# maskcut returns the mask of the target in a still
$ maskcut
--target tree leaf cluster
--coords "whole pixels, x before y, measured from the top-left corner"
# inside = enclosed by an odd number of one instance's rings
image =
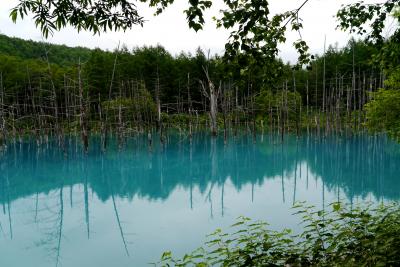
[[[105,32],[109,30],[113,31],[130,29],[134,25],[143,25],[144,19],[138,13],[135,4],[128,0],[104,0],[100,1],[94,0],[43,0],[39,1],[33,0],[20,0],[18,4],[10,11],[10,17],[15,23],[18,18],[22,19],[29,14],[32,14],[36,26],[39,27],[42,33],[46,38],[55,31],[57,31],[69,25],[75,28],[79,31],[84,30],[90,31],[96,34],[101,32]]]

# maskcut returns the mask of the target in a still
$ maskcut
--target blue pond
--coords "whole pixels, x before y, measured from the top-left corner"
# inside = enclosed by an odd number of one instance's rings
[[[339,199],[353,204],[370,201],[377,202],[400,200],[400,146],[384,136],[361,135],[349,137],[329,137],[321,140],[311,137],[286,136],[284,145],[278,143],[279,137],[268,135],[258,135],[255,143],[251,136],[240,136],[229,139],[226,145],[222,139],[213,139],[206,134],[196,134],[191,143],[187,138],[172,133],[163,147],[155,139],[152,148],[148,147],[146,136],[129,137],[123,148],[119,149],[115,139],[111,139],[107,151],[101,152],[98,138],[90,139],[90,152],[86,155],[82,152],[78,138],[68,138],[66,142],[66,153],[62,152],[54,142],[38,145],[34,141],[12,144],[0,154],[0,266],[14,267],[25,266],[83,266],[87,267],[116,266],[144,266],[159,259],[163,251],[171,250],[178,255],[189,252],[202,244],[207,234],[218,228],[227,228],[241,215],[268,221],[274,229],[290,228],[299,229],[298,221],[292,214],[291,206],[297,201],[306,201],[320,208],[327,208],[329,204]]]

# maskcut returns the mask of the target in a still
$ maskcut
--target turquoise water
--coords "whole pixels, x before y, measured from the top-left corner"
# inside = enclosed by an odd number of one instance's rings
[[[284,227],[300,228],[290,209],[294,201],[306,201],[322,209],[337,199],[354,203],[369,201],[391,201],[400,199],[400,146],[384,137],[356,136],[345,138],[330,137],[319,141],[314,138],[287,136],[284,145],[277,144],[276,138],[266,135],[258,135],[255,143],[251,137],[242,136],[230,139],[226,145],[222,139],[212,139],[206,134],[194,135],[191,145],[188,139],[177,135],[169,136],[167,144],[163,148],[155,141],[152,148],[148,148],[146,136],[131,137],[121,150],[112,140],[107,152],[100,153],[98,139],[92,139],[88,156],[81,152],[79,141],[73,138],[67,140],[66,156],[54,143],[40,145],[27,141],[8,146],[0,155],[0,266],[14,267],[27,266],[83,266],[87,267],[114,266],[144,266],[159,259],[163,251],[170,250],[179,255],[200,246],[204,240],[205,235],[220,227],[227,228],[240,215],[267,220],[275,230]]]

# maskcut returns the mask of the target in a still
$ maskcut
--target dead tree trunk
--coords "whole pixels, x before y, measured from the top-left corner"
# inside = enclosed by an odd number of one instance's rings
[[[1,71],[0,74],[0,98],[1,96],[0,103],[0,131],[1,129],[0,136],[0,147],[4,145],[6,142],[6,125],[4,109],[4,97],[3,78]]]
[[[87,152],[88,150],[88,134],[86,120],[86,110],[84,105],[83,88],[81,76],[81,63],[79,58],[78,71],[78,79],[79,99],[79,103],[80,113],[79,115],[80,119],[81,135],[84,148],[84,151]]]
[[[235,86],[235,124],[234,135],[237,136],[237,133],[239,125],[239,121],[238,114],[239,110],[238,95],[238,86]]]
[[[62,135],[59,123],[58,106],[57,101],[57,97],[55,85],[53,80],[51,68],[50,63],[48,56],[48,51],[49,50],[45,49],[45,53],[47,64],[49,77],[51,85],[52,95],[52,103],[54,111],[55,122],[54,127],[54,131],[58,139],[59,144],[62,148],[64,151],[64,142],[60,139],[64,138]]]
[[[227,144],[227,121],[226,123],[227,115],[227,96],[225,84],[224,85],[223,89],[224,88],[222,92],[222,105],[223,117],[224,135],[224,144]]]
[[[293,79],[294,97],[294,107],[295,117],[296,133],[297,139],[299,136],[299,119],[301,122],[301,102],[299,103],[300,111],[298,115],[297,110],[297,101],[296,96],[297,98],[296,78],[295,76],[295,72],[294,69],[292,73],[293,75]]]
[[[187,76],[187,91],[188,105],[189,123],[189,136],[190,142],[192,139],[192,105],[190,91],[190,73],[188,73]]]
[[[326,102],[325,103],[326,93],[326,61],[326,37],[325,35],[324,44],[324,53],[323,70],[323,101],[322,112],[324,115],[325,110]]]
[[[201,80],[202,90],[205,97],[209,99],[210,105],[210,128],[212,136],[217,136],[218,128],[217,122],[218,104],[218,99],[220,88],[216,89],[214,84],[209,77],[208,68],[203,67],[203,69],[207,79],[208,86],[203,85],[205,84]],[[206,88],[206,87],[208,87],[208,92]]]
[[[120,45],[120,43],[118,43],[118,46],[116,51],[113,65],[113,69],[110,83],[109,90],[108,100],[111,101],[112,95],[112,91],[115,74],[117,61],[118,57],[118,53]],[[104,137],[102,145],[105,152],[107,145],[108,130],[107,128],[108,116],[108,112],[106,112],[105,115],[105,120],[104,125],[105,125],[102,130],[102,134]]]
[[[123,137],[124,127],[122,117],[122,87],[124,86],[123,82],[119,87],[119,101],[118,108],[118,129],[117,133],[118,137],[118,143],[119,149],[122,149],[123,143]]]
[[[249,86],[250,92],[250,96],[249,96],[251,101],[251,105],[252,129],[253,142],[255,143],[256,141],[256,121],[255,114],[254,99],[253,86],[251,82]]]
[[[155,91],[157,110],[157,126],[160,132],[162,131],[161,113],[161,109],[160,92],[160,82],[158,66],[157,67],[156,80],[155,87]],[[160,137],[161,139],[161,135],[160,133]]]
[[[105,135],[106,131],[106,127],[105,123],[103,119],[102,109],[102,105],[101,101],[100,92],[98,98],[99,100],[98,105],[98,109],[100,121],[100,126],[101,146],[101,150],[104,152],[106,148],[106,137]]]
[[[31,81],[30,74],[28,68],[27,69],[28,87],[31,98],[32,112],[34,124],[33,127],[33,132],[35,139],[36,137],[36,142],[39,142],[38,129],[39,127],[40,129],[40,113],[37,113],[37,111],[34,91],[32,86],[31,85]]]
[[[306,110],[307,114],[306,116],[307,120],[306,118],[307,128],[307,136],[309,136],[309,83],[307,78],[306,85],[306,100],[307,112]]]

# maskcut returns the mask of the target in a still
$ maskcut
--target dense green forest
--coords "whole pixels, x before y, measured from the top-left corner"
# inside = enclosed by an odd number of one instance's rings
[[[38,135],[57,135],[82,128],[85,140],[91,130],[105,134],[109,131],[117,132],[124,136],[130,132],[142,131],[154,126],[160,129],[170,126],[177,126],[191,134],[193,127],[211,127],[212,133],[216,135],[220,127],[227,136],[229,129],[244,127],[255,133],[257,129],[277,129],[280,133],[314,129],[319,133],[340,132],[346,129],[360,129],[367,121],[364,107],[373,97],[372,93],[385,86],[398,87],[398,64],[392,60],[390,67],[381,63],[383,56],[377,45],[364,41],[350,40],[346,47],[329,46],[323,55],[315,57],[308,67],[300,69],[278,60],[254,64],[240,58],[228,60],[199,49],[193,54],[182,52],[178,55],[172,55],[161,46],[129,48],[125,46],[119,47],[112,52],[98,49],[74,48],[40,42],[27,41],[2,35],[0,39],[0,74],[2,133],[3,139],[28,133]],[[398,46],[391,50],[391,59],[400,54]],[[368,108],[376,110],[376,108],[370,103]],[[381,120],[373,125],[378,128]]]
[[[0,52],[2,56],[6,55],[20,58],[25,60],[29,60],[29,59],[46,61],[48,57],[50,62],[62,66],[72,66],[76,64],[80,58],[85,61],[88,60],[91,54],[91,50],[87,48],[81,47],[74,48],[63,45],[50,45],[43,42],[36,42],[29,40],[24,40],[22,39],[9,37],[5,35],[0,35]]]

